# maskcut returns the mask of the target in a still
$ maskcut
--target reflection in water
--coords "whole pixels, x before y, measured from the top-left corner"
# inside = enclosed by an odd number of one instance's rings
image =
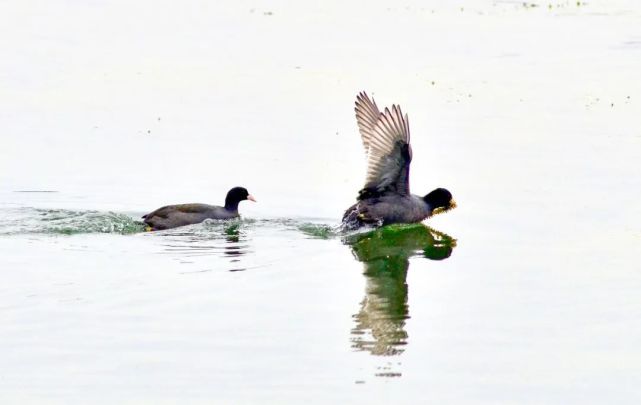
[[[241,257],[251,252],[241,219],[230,221],[206,221],[202,224],[178,228],[173,230],[154,232],[155,235],[161,235],[169,240],[164,245],[164,253],[173,254],[178,254],[182,257],[213,256],[229,257],[232,264],[228,271],[244,271],[244,267],[239,266]],[[184,263],[193,263],[185,261]]]
[[[352,347],[360,351],[366,351],[378,356],[391,356],[398,355],[404,351],[403,346],[407,344],[408,335],[404,328],[406,320],[409,316],[408,303],[408,287],[406,280],[410,257],[419,255],[432,260],[442,260],[448,258],[456,244],[454,239],[442,233],[420,224],[414,225],[392,225],[377,229],[370,232],[353,235],[345,239],[344,243],[349,244],[356,259],[363,263],[366,281],[365,296],[362,302],[360,311],[354,315],[355,326],[352,332]],[[398,376],[398,373],[384,372],[376,375],[385,376]]]

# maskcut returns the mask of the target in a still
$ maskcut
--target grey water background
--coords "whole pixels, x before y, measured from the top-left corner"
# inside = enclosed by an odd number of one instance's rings
[[[284,2],[140,2],[25,2],[0,4],[0,81],[0,269],[0,402],[5,403],[547,403],[638,403],[641,399],[641,275],[638,257],[641,252],[641,6],[632,1],[552,2],[328,2],[312,4]],[[354,96],[367,89],[382,107],[396,102],[409,114],[414,155],[411,173],[411,191],[423,194],[440,185],[452,190],[459,208],[418,225],[344,237],[332,231],[362,185],[365,163],[353,115]],[[260,203],[241,203],[242,220],[225,223],[210,222],[164,232],[140,233],[139,216],[164,204],[190,202],[221,203],[228,187],[245,185]]]

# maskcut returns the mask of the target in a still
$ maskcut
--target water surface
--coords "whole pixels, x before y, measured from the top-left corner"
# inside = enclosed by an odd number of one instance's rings
[[[641,399],[641,275],[637,259],[641,253],[641,80],[641,9],[635,1],[539,2],[466,1],[452,6],[439,2],[294,4],[276,1],[268,4],[187,2],[178,7],[169,3],[3,4],[0,15],[10,16],[0,29],[2,91],[0,97],[0,324],[0,402],[5,403],[498,403],[533,404],[639,403]],[[352,204],[363,179],[365,163],[353,115],[354,96],[367,89],[381,106],[399,102],[410,117],[413,152],[411,188],[422,195],[437,187],[449,188],[459,208],[417,225],[344,235],[335,232],[343,210]],[[160,232],[143,232],[139,216],[165,204],[197,202],[220,204],[229,187],[245,185],[260,203],[241,203],[242,220],[201,224]]]

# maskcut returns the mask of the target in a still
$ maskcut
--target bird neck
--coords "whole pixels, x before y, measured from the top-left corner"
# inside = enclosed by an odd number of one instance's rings
[[[240,201],[238,201],[232,198],[227,197],[225,201],[225,209],[226,209],[230,211],[236,211],[238,210],[238,206]]]

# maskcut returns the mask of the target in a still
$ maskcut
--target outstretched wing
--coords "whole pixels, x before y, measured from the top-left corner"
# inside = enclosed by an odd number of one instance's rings
[[[409,170],[412,154],[410,144],[409,124],[407,115],[403,116],[399,106],[393,105],[391,109],[387,108],[381,113],[375,103],[363,92],[357,96],[355,111],[359,129],[367,157],[367,173],[364,187],[359,193],[359,200],[378,196],[390,193],[409,195]]]

